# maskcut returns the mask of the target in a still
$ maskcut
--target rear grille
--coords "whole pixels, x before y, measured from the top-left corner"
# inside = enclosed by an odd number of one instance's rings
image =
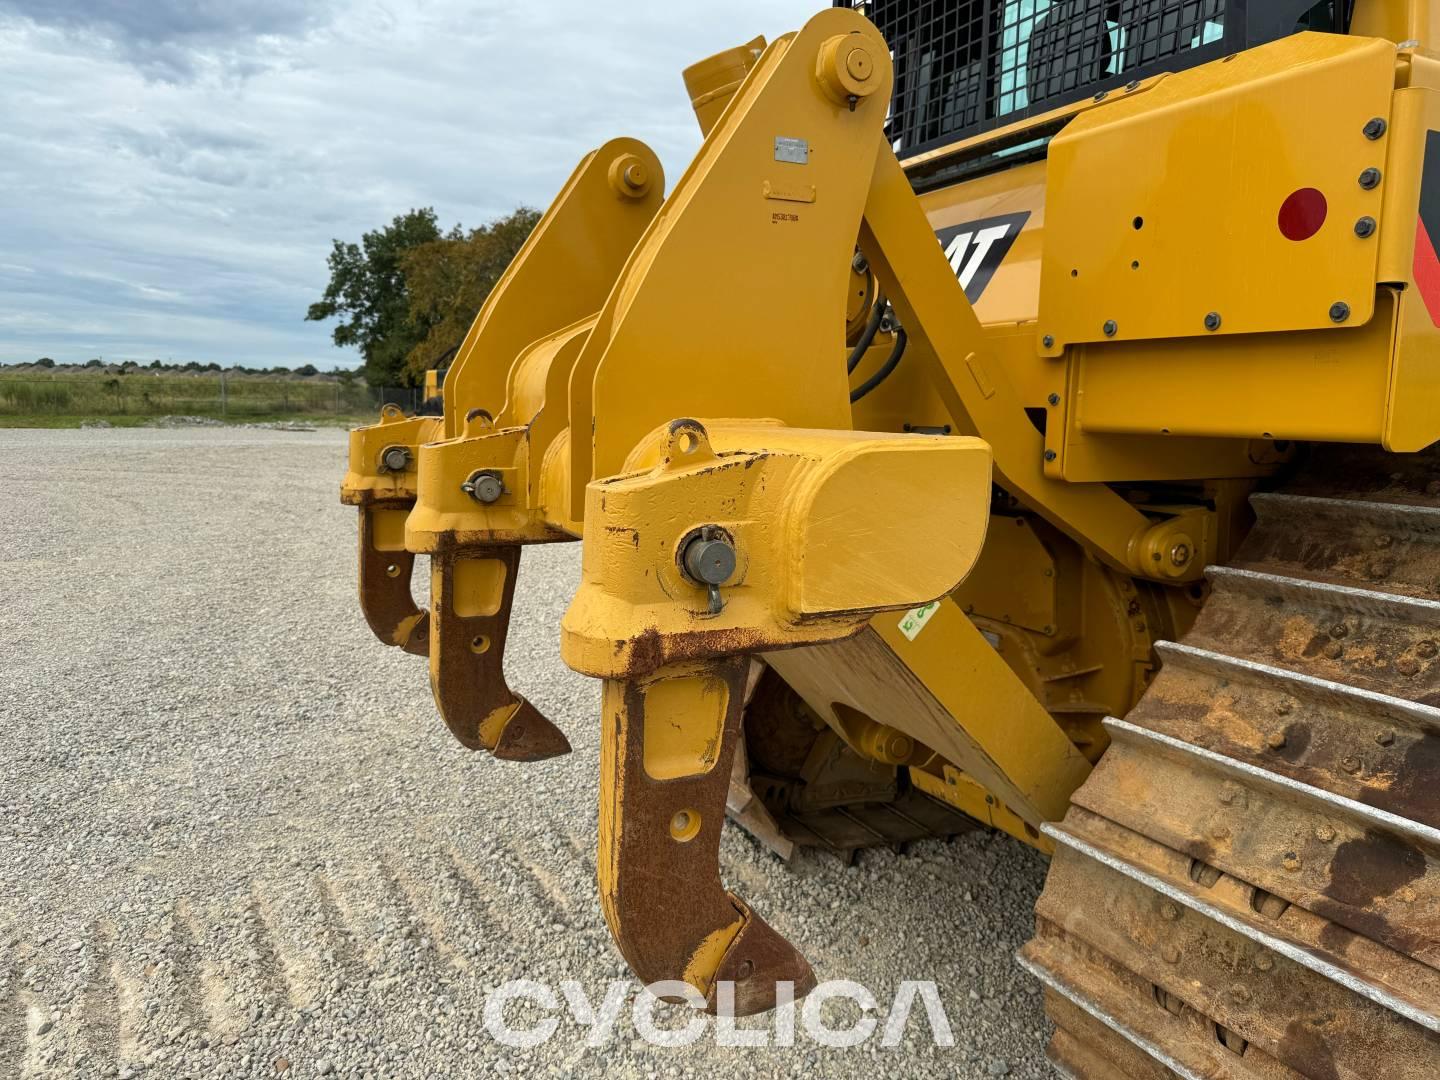
[[[855,6],[874,22],[891,46],[895,69],[895,91],[887,130],[897,153],[904,157],[1039,113],[1150,74],[1192,66],[1309,26],[1324,30],[1343,29],[1351,0],[1269,0],[1259,4],[1242,0],[875,0],[846,4],[843,0],[836,6]]]

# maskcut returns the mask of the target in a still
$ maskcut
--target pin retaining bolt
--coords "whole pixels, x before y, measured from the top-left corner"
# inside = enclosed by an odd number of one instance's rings
[[[709,596],[709,614],[718,614],[724,607],[718,588],[733,576],[737,563],[736,551],[733,545],[718,526],[703,526],[685,542],[681,552],[680,565],[685,576],[695,583],[707,588]]]
[[[492,470],[479,470],[471,475],[461,486],[461,490],[482,504],[491,504],[497,501],[504,492],[503,482],[499,474]]]

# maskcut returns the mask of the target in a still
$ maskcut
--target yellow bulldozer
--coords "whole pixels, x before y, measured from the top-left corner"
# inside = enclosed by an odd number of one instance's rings
[[[713,1007],[754,1014],[816,983],[806,959],[720,880],[717,845],[728,815],[784,857],[803,845],[840,853],[991,826],[1053,857],[1021,968],[1044,984],[1056,1070],[1078,1078],[1440,1077],[1440,455],[1440,144],[1440,2],[1425,0],[879,0],[820,11],[798,32],[721,51],[683,73],[704,144],[667,195],[660,160],[643,142],[619,137],[585,155],[476,319],[443,382],[443,415],[408,417],[394,407],[352,434],[342,500],[359,508],[360,605],[380,640],[426,658],[440,716],[462,744],[508,760],[539,761],[570,749],[563,733],[505,681],[501,657],[524,546],[580,539],[583,581],[561,626],[564,661],[603,682],[598,875],[602,909],[620,951],[642,981],[684,980]],[[429,556],[429,604],[412,595],[414,556]]]

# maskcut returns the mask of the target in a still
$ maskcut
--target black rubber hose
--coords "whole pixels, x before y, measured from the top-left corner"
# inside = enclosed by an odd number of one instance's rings
[[[886,308],[886,301],[882,292],[878,296],[870,317],[857,343],[847,358],[847,373],[853,373],[863,357],[870,347],[883,319]]]
[[[851,392],[850,400],[853,405],[881,384],[897,367],[904,353],[907,342],[905,329],[901,328],[896,331],[895,341],[889,356],[881,367],[867,380]]]

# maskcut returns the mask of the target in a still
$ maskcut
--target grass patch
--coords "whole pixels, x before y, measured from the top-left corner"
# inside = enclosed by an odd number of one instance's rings
[[[86,423],[103,420],[116,428],[144,427],[155,423],[156,417],[124,414],[73,416],[37,414],[27,415],[11,415],[0,413],[0,429],[78,429]],[[230,418],[229,424],[282,422],[314,427],[347,429],[376,422],[378,416],[373,413],[346,415],[325,414],[312,416],[288,414],[259,414],[242,418]]]
[[[379,394],[361,382],[250,375],[229,376],[197,375],[98,372],[50,374],[0,371],[0,426],[77,426],[81,420],[102,418],[120,427],[167,415],[204,416],[235,422],[288,420],[348,422],[357,416],[374,419],[380,406]]]

